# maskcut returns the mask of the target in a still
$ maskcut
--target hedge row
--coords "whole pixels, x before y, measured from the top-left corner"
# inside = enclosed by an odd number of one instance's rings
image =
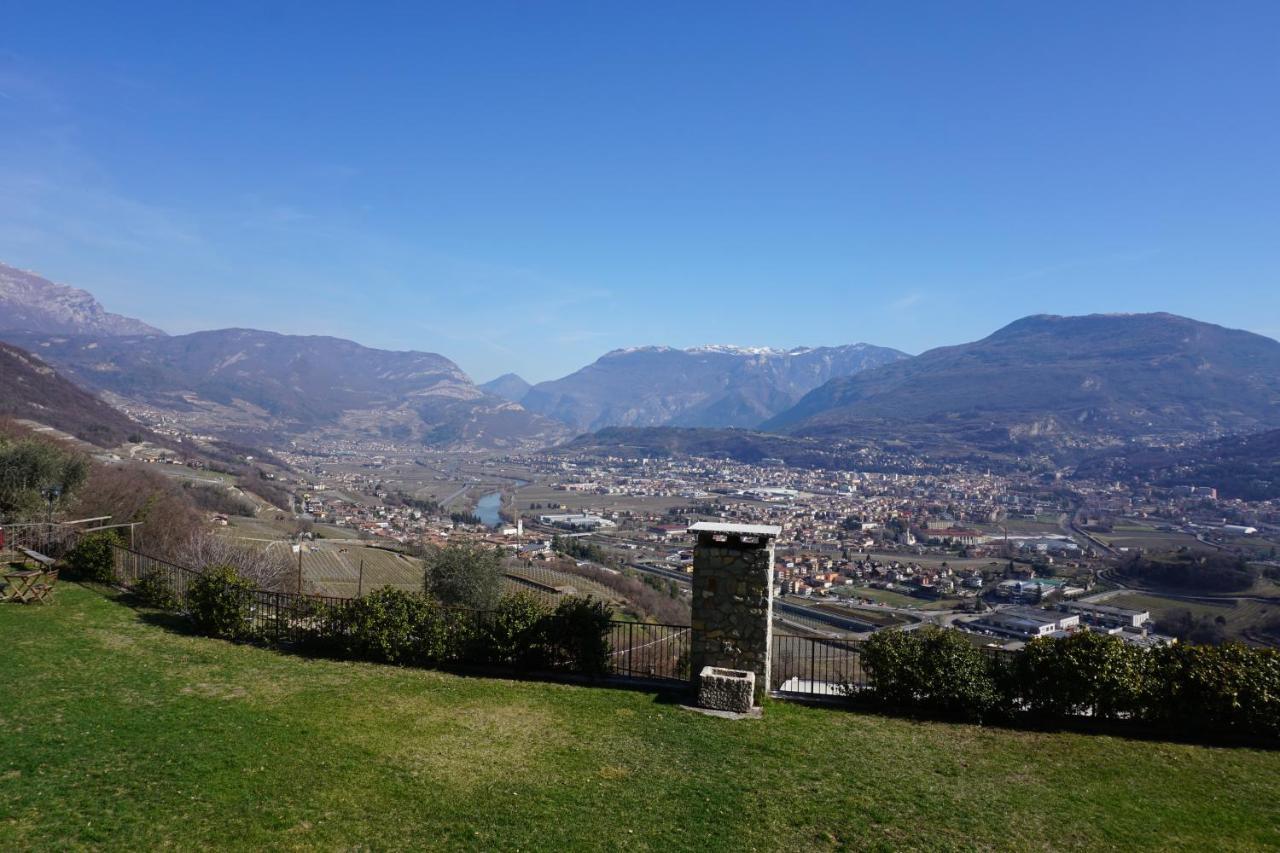
[[[356,659],[417,666],[464,665],[490,665],[529,670],[563,670],[595,676],[607,673],[610,661],[609,636],[611,617],[608,607],[595,599],[571,597],[562,599],[554,610],[523,592],[502,598],[494,610],[476,611],[447,608],[427,596],[386,587],[346,604],[322,607],[303,642],[318,653]]]
[[[504,597],[494,610],[480,611],[448,608],[423,594],[386,587],[349,601],[335,604],[314,603],[298,620],[302,631],[293,633],[305,649],[322,655],[414,666],[491,665],[531,670],[560,670],[596,676],[607,673],[610,663],[609,633],[612,613],[606,604],[591,598],[563,598],[553,610],[525,593]],[[218,566],[209,568],[191,583],[181,607],[199,633],[234,640],[271,639],[255,636],[252,615],[255,587],[230,567]],[[153,604],[166,598],[146,577],[133,590]]]
[[[912,632],[878,632],[863,646],[862,663],[868,674],[869,691],[857,695],[886,707],[956,714],[975,720],[994,721],[1024,715],[1048,721],[1078,717],[1135,722],[1175,734],[1205,736],[1238,735],[1280,737],[1280,651],[1238,645],[1212,646],[1177,645],[1153,648],[1133,647],[1110,635],[1082,632],[1063,639],[1033,639],[1020,654],[985,654],[954,631],[926,628]]]

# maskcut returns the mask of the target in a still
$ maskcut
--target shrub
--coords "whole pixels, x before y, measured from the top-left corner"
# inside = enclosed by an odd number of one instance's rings
[[[1280,652],[1273,649],[1251,648],[1238,643],[1220,646],[1199,646],[1177,645],[1152,651],[1152,673],[1145,714],[1147,721],[1178,733],[1214,734],[1231,733],[1280,738]]]
[[[250,618],[253,594],[256,588],[253,582],[243,577],[231,565],[210,566],[192,582],[188,590],[186,604],[187,613],[197,631],[212,636],[235,640],[247,639],[251,634]]]
[[[307,619],[310,626],[302,641],[312,650],[325,654],[404,665],[435,665],[446,663],[511,666],[526,669],[555,667],[595,675],[607,671],[609,661],[608,636],[611,614],[607,606],[594,600],[567,598],[552,612],[537,599],[524,593],[504,598],[492,612],[446,608],[422,594],[385,587],[353,601],[331,605],[315,604]]]
[[[501,596],[503,576],[501,555],[496,549],[469,543],[439,548],[427,557],[424,578],[424,592],[447,606],[465,607],[480,610],[490,610],[497,606]]]
[[[138,579],[131,587],[131,591],[141,604],[149,607],[166,610],[174,610],[178,608],[179,602],[171,580],[167,573],[163,571],[151,571]]]
[[[103,583],[114,582],[114,557],[113,546],[118,543],[115,534],[109,530],[83,535],[65,558],[66,564],[72,575],[85,580]]]
[[[1152,649],[1131,647],[1115,637],[1083,632],[1065,638],[1033,640],[1020,654],[991,659],[952,632],[926,628],[912,632],[879,632],[865,643],[861,660],[868,673],[872,697],[884,706],[960,713],[978,719],[1019,711],[1057,719],[1075,716],[1144,722],[1176,735],[1280,737],[1280,651],[1233,644],[1221,646],[1178,645]]]
[[[1150,655],[1145,650],[1129,646],[1116,637],[1090,632],[1079,632],[1065,638],[1032,640],[1014,660],[1010,670],[1014,677],[1006,687],[1013,707],[1053,718],[1086,714],[1105,719],[1140,716],[1148,685]]]
[[[992,664],[985,655],[954,631],[926,627],[913,631],[884,631],[876,633],[864,644],[861,661],[868,673],[872,697],[879,703],[891,707],[914,708],[958,714],[978,720],[994,711],[1000,703]]]
[[[436,603],[422,594],[384,587],[345,604],[325,607],[317,618],[312,644],[325,651],[343,656],[395,664],[427,664],[440,662],[455,656],[454,647],[458,634],[453,618]]]
[[[518,593],[503,598],[493,611],[477,615],[479,619],[478,627],[470,647],[468,663],[493,664],[526,668],[539,668],[549,665],[547,646],[550,613],[540,601],[527,593]]]
[[[556,609],[547,619],[549,625],[545,633],[548,662],[550,666],[580,673],[595,677],[607,673],[611,664],[609,636],[613,614],[608,604],[595,598],[571,596],[560,600]]]

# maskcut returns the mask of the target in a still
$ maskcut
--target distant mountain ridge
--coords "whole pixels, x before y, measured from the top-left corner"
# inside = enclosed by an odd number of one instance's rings
[[[478,386],[482,391],[519,404],[533,386],[516,373],[508,373],[487,382],[483,383]]]
[[[784,349],[713,344],[684,349],[649,345],[614,350],[568,376],[533,386],[511,373],[477,387],[451,360],[431,352],[386,352],[332,337],[283,335],[248,329],[223,329],[171,337],[146,323],[107,312],[92,295],[0,263],[0,339],[17,344],[6,356],[11,413],[47,404],[29,389],[43,385],[57,407],[74,399],[59,383],[69,380],[129,412],[171,417],[192,430],[235,440],[302,436],[393,439],[443,448],[526,448],[553,444],[576,433],[619,427],[770,431],[805,440],[799,444],[731,433],[711,437],[681,433],[680,447],[727,446],[740,455],[775,447],[796,458],[824,458],[821,441],[837,441],[842,449],[902,447],[934,458],[965,459],[1003,454],[1011,464],[1027,453],[1073,465],[1104,451],[1145,446],[1181,446],[1219,437],[1280,428],[1280,343],[1267,337],[1168,314],[1035,315],[1015,321],[979,341],[935,349],[918,356],[868,344]],[[62,418],[82,431],[101,419],[113,441],[124,427],[91,394],[79,399],[90,419]],[[1207,448],[1187,464],[1214,463],[1217,454],[1236,462],[1240,453],[1226,444]],[[674,450],[658,433],[631,434],[627,441]]]
[[[6,335],[59,367],[81,384],[125,406],[150,407],[172,414],[186,425],[217,435],[239,437],[271,437],[322,434],[338,437],[361,436],[413,441],[439,447],[509,447],[549,443],[565,435],[564,427],[480,390],[452,361],[435,353],[379,351],[339,338],[287,335],[248,329],[223,329],[170,337],[126,336]]]
[[[1129,440],[1201,437],[1280,426],[1280,344],[1270,338],[1163,313],[1066,317],[1039,314],[1016,321],[980,341],[932,350],[914,358],[831,381],[810,392],[793,407],[764,424],[764,428],[804,436],[873,436],[956,440],[987,449],[1024,445],[1097,447]]]
[[[165,335],[162,331],[141,321],[108,312],[89,292],[53,282],[36,274],[0,263],[0,330],[69,334],[118,335]]]
[[[51,427],[100,447],[111,448],[123,443],[134,434],[149,435],[148,431],[108,404],[65,379],[41,360],[23,349],[6,343],[0,343],[0,416],[33,421]]]
[[[753,427],[793,405],[805,393],[836,376],[846,375],[908,357],[899,351],[862,343],[835,347],[805,347],[788,350],[759,347],[710,345],[685,349],[657,346],[636,347],[614,350],[569,376],[535,385],[520,401],[527,408],[567,424],[579,431],[624,426]]]

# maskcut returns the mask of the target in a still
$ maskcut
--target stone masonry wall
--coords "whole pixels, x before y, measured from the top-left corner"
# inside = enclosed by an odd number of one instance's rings
[[[694,556],[691,651],[691,675],[695,681],[705,665],[756,672],[755,699],[758,705],[769,688],[774,549],[772,540],[758,544],[741,544],[732,539],[718,543],[712,535],[701,534]]]

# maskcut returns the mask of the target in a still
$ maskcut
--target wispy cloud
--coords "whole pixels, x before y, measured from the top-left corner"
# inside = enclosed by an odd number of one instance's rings
[[[1000,283],[1009,284],[1050,277],[1083,269],[1135,263],[1158,256],[1162,250],[1158,249],[1141,249],[1109,253],[1095,256],[1078,258],[1029,270],[1006,279]]]
[[[579,329],[560,333],[556,338],[556,342],[562,345],[570,345],[595,341],[604,338],[611,337],[610,333],[600,330],[587,330]]]
[[[925,299],[924,295],[918,292],[912,292],[892,301],[886,306],[889,310],[897,312],[906,311],[922,303]]]
[[[247,210],[240,222],[241,226],[250,229],[265,229],[290,228],[314,222],[317,217],[311,212],[291,203],[269,201],[257,195],[250,195],[245,202]]]

